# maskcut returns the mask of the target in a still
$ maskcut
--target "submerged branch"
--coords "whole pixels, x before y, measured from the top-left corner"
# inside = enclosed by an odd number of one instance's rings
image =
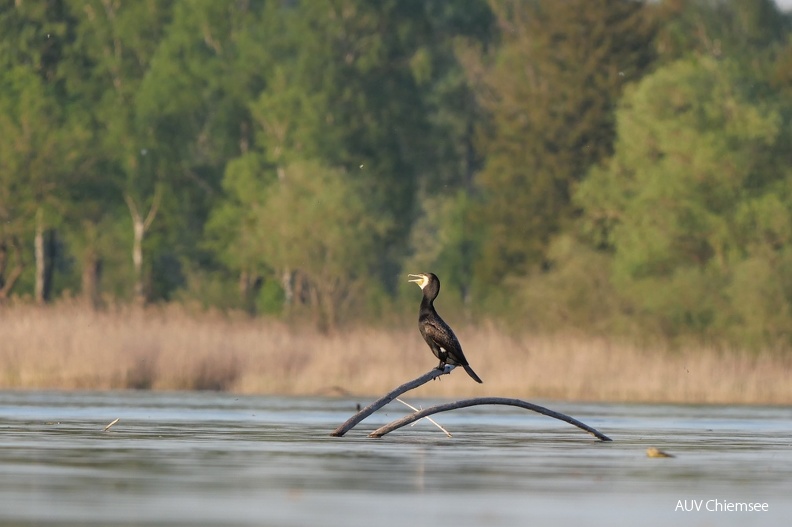
[[[430,417],[426,417],[424,418],[433,424],[439,429],[446,434],[447,437],[451,438],[452,434]],[[417,408],[406,402],[398,398],[396,400],[416,412],[420,411],[422,409]],[[417,422],[417,421],[412,424],[413,427]]]
[[[369,437],[378,438],[392,431],[432,414],[472,406],[490,404],[515,406],[531,410],[556,419],[562,420],[586,431],[603,441],[612,441],[611,439],[593,428],[567,415],[530,403],[517,399],[494,397],[485,397],[458,401],[434,406],[414,413],[381,427],[369,434]]]
[[[405,383],[363,409],[354,415],[330,434],[332,436],[340,437],[350,430],[367,417],[399,396],[403,393],[418,387],[442,375],[450,373],[454,366],[447,365],[444,371],[434,368],[420,377],[412,381]]]

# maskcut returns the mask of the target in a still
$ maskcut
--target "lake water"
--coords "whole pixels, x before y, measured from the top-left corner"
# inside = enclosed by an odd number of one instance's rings
[[[614,439],[607,444],[568,424],[518,408],[485,406],[438,414],[433,417],[454,435],[451,439],[425,420],[376,440],[365,437],[368,432],[409,412],[396,401],[365,420],[341,439],[328,434],[370,399],[256,397],[209,393],[95,392],[0,392],[0,525],[42,525],[381,526],[474,526],[687,525],[704,526],[783,525],[792,517],[792,408],[582,404],[543,401],[538,403],[576,418]],[[767,503],[767,512],[706,511],[743,502]],[[677,457],[657,460],[646,456],[647,447],[658,447]],[[405,398],[418,407],[437,402]],[[103,427],[118,417],[120,421],[104,433]]]

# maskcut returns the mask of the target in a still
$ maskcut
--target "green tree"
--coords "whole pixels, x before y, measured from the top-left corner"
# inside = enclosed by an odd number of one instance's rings
[[[242,2],[181,1],[174,5],[172,19],[154,55],[137,97],[141,119],[150,123],[155,143],[168,152],[170,170],[165,195],[180,197],[168,201],[161,209],[158,231],[152,241],[160,258],[176,262],[181,276],[168,276],[161,272],[153,273],[158,295],[165,298],[186,278],[188,287],[196,289],[196,296],[218,276],[227,272],[210,245],[203,243],[203,226],[215,205],[228,209],[229,202],[218,205],[223,189],[221,184],[224,172],[236,170],[227,166],[228,161],[255,149],[254,126],[249,105],[264,87],[273,63],[272,42],[280,29],[279,3],[262,1]],[[231,266],[240,276],[243,297],[249,297],[256,292],[242,284],[256,284],[259,280],[255,274]]]
[[[625,84],[639,79],[653,60],[652,41],[654,34],[645,3],[628,0],[512,1],[491,1],[501,31],[499,43],[491,53],[466,55],[467,74],[476,87],[479,101],[490,115],[482,130],[481,150],[485,159],[484,167],[476,179],[483,200],[479,218],[487,225],[487,234],[477,266],[477,274],[484,283],[497,283],[509,275],[525,275],[544,261],[547,245],[552,236],[567,227],[574,214],[570,199],[572,186],[583,178],[590,166],[611,155],[615,131],[614,108]]]
[[[61,224],[64,213],[70,206],[67,189],[73,182],[79,163],[77,152],[82,148],[85,135],[80,128],[67,121],[56,99],[50,94],[39,76],[26,67],[19,66],[0,72],[0,207],[0,222],[2,226],[2,243],[8,255],[14,254],[14,279],[4,280],[5,296],[24,270],[28,244],[24,240],[34,240],[35,277],[35,297],[40,303],[48,300],[51,293],[54,228]]]
[[[150,212],[161,198],[156,191],[171,174],[169,152],[156,142],[151,123],[140,111],[139,89],[170,18],[172,3],[153,0],[125,3],[109,0],[76,1],[68,1],[70,12],[76,21],[75,41],[66,51],[67,60],[62,71],[70,96],[70,111],[81,116],[95,133],[90,148],[84,150],[87,183],[80,190],[100,190],[95,196],[90,191],[83,195],[99,198],[102,203],[89,208],[81,218],[83,282],[84,296],[98,298],[99,271],[102,267],[98,246],[101,242],[99,225],[109,219],[120,220],[120,211],[127,210],[130,226],[129,238],[132,273],[114,273],[111,278],[127,282],[127,290],[139,301],[144,301],[143,236],[148,229],[143,227]]]
[[[0,220],[2,226],[0,268],[0,296],[7,296],[19,278],[24,277],[28,258],[28,239],[33,239],[35,270],[32,281],[35,296],[38,302],[48,301],[52,288],[55,230],[68,203],[64,190],[75,180],[73,172],[77,167],[76,154],[82,147],[84,133],[63,109],[64,88],[58,73],[65,47],[70,42],[72,25],[62,1],[51,0],[37,3],[8,2],[0,10],[0,103]]]
[[[474,287],[473,265],[481,242],[481,227],[475,212],[475,198],[474,175],[481,167],[483,160],[475,147],[476,133],[475,123],[481,119],[483,114],[460,60],[467,53],[490,45],[495,35],[494,15],[485,1],[460,3],[435,1],[424,3],[429,22],[428,36],[424,45],[416,51],[411,61],[414,76],[425,97],[430,128],[424,136],[434,160],[425,163],[432,169],[421,173],[418,182],[418,214],[410,235],[410,257],[403,263],[403,274],[432,270],[441,276],[445,294],[457,294],[467,307]]]
[[[427,193],[443,193],[450,182],[452,194],[469,180],[474,161],[472,154],[472,100],[455,59],[453,41],[454,35],[483,33],[490,22],[470,19],[487,8],[481,1],[472,5],[479,10],[469,14],[439,2],[398,2],[372,3],[355,0],[339,0],[324,3],[268,4],[261,19],[268,21],[267,57],[263,62],[263,90],[249,105],[253,134],[239,158],[229,163],[224,178],[225,201],[214,210],[210,223],[211,246],[220,252],[224,263],[240,274],[242,283],[259,283],[256,274],[270,282],[279,279],[285,300],[300,303],[299,284],[309,281],[315,290],[317,272],[307,273],[296,263],[275,265],[264,249],[250,243],[250,233],[262,213],[246,205],[252,195],[259,201],[289,180],[287,169],[311,164],[318,179],[328,169],[335,178],[353,183],[352,195],[361,194],[369,221],[357,221],[360,233],[348,233],[347,244],[356,239],[371,239],[378,244],[370,249],[370,256],[350,265],[365,266],[369,285],[392,287],[403,261],[417,209],[418,188],[424,186]],[[360,284],[338,266],[332,266],[339,287],[359,288]],[[341,298],[341,293],[323,293],[322,298]],[[294,212],[282,217],[282,221],[293,221]],[[378,225],[375,235],[364,230]],[[456,112],[468,112],[455,122]],[[348,248],[338,247],[337,253],[342,256]],[[351,289],[349,298],[362,296]]]
[[[304,2],[282,5],[278,10],[282,26],[273,45],[278,62],[267,82],[267,88],[252,106],[258,130],[257,146],[277,168],[302,160],[314,160],[322,166],[343,168],[363,186],[370,215],[399,219],[389,223],[389,228],[376,251],[377,263],[370,270],[378,280],[393,287],[406,248],[410,229],[417,211],[416,200],[418,176],[436,167],[426,136],[431,129],[427,114],[426,102],[415,76],[416,54],[421,54],[429,26],[428,15],[423,1],[373,2],[357,0],[335,0],[330,2]]]
[[[689,333],[712,337],[725,334],[737,339],[759,340],[792,337],[792,325],[779,319],[789,311],[792,294],[789,262],[792,239],[792,179],[783,154],[790,137],[788,108],[773,99],[757,81],[743,77],[743,71],[736,63],[701,57],[681,60],[659,69],[626,94],[618,113],[619,136],[613,160],[594,170],[580,186],[575,199],[584,210],[585,223],[593,243],[613,251],[613,279],[642,312],[661,321],[665,332],[671,336]],[[749,291],[764,291],[775,289],[765,302]],[[751,272],[757,282],[750,285]]]
[[[249,160],[249,164],[241,165],[241,161],[227,175],[226,184],[233,200],[228,207],[218,209],[209,226],[221,233],[227,233],[229,222],[236,235],[226,246],[225,256],[230,264],[264,273],[268,268],[277,276],[288,275],[293,285],[294,305],[307,304],[317,326],[330,330],[363,299],[368,273],[377,257],[375,249],[390,226],[385,219],[370,215],[362,185],[342,170],[326,168],[315,162],[297,162],[281,167],[281,178],[261,178],[262,172],[255,165],[255,160]]]
[[[774,0],[664,0],[653,9],[661,23],[656,46],[662,61],[673,61],[692,53],[736,60],[755,68],[754,74],[767,66],[767,56],[784,43],[790,29],[790,17],[781,12]]]
[[[281,284],[274,270],[268,265],[262,242],[262,234],[258,230],[258,213],[277,182],[275,171],[259,152],[249,152],[232,160],[227,164],[222,184],[225,198],[215,205],[206,224],[204,246],[228,269],[236,273],[239,281],[242,304],[248,311],[255,311],[256,305],[257,284],[263,286],[265,281]],[[291,272],[284,268],[283,272],[289,275],[282,284],[285,292],[290,294]],[[239,302],[230,302],[231,305],[239,305]],[[292,302],[290,296],[286,302]],[[282,310],[282,304],[277,310]]]
[[[426,196],[421,201],[423,208],[422,213],[414,225],[411,241],[412,256],[405,263],[405,270],[409,273],[434,272],[441,277],[444,291],[456,293],[464,304],[469,307],[474,286],[473,281],[473,264],[477,251],[481,244],[481,230],[473,216],[473,204],[469,192],[463,188],[451,194],[442,193],[436,196]]]
[[[479,49],[488,47],[495,37],[495,18],[486,0],[470,1],[463,3],[431,0],[421,3],[426,15],[425,35],[410,60],[412,72],[424,100],[430,127],[423,136],[429,147],[422,152],[432,157],[422,162],[431,169],[420,172],[420,191],[430,199],[439,194],[451,195],[458,189],[472,190],[474,173],[481,168],[482,159],[475,147],[475,125],[483,114],[459,58],[472,48]]]

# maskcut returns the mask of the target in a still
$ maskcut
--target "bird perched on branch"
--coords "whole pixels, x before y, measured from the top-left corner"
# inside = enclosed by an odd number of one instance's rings
[[[440,361],[438,369],[444,370],[446,365],[462,366],[468,374],[478,383],[483,382],[469,365],[463,353],[460,343],[452,330],[436,312],[433,303],[440,291],[440,281],[434,273],[423,273],[421,274],[409,274],[410,282],[416,283],[422,290],[423,298],[420,305],[419,318],[419,327],[421,334],[433,353]]]

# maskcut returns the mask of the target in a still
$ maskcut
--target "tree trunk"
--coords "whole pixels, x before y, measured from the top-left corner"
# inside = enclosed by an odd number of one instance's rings
[[[49,301],[51,297],[55,243],[54,231],[51,229],[45,229],[43,218],[43,209],[39,208],[36,215],[36,228],[34,240],[35,270],[35,282],[34,295],[35,299],[38,304],[43,304]]]
[[[45,233],[45,254],[47,257],[47,264],[45,268],[44,285],[44,295],[45,301],[49,302],[52,298],[53,292],[53,282],[55,267],[55,261],[58,253],[57,232],[55,229],[48,229]]]
[[[0,300],[7,299],[24,269],[24,265],[23,256],[18,241],[13,235],[10,239],[0,240]],[[12,256],[14,261],[14,266],[6,276],[8,264]]]
[[[102,262],[93,247],[89,247],[85,252],[83,256],[82,281],[82,297],[86,305],[94,309],[101,307],[101,291],[100,287],[102,267]]]
[[[256,297],[261,288],[263,281],[262,277],[254,273],[246,271],[242,271],[240,274],[239,284],[240,294],[244,309],[251,314],[255,314],[256,310]]]
[[[143,257],[142,244],[145,230],[143,221],[141,217],[137,215],[133,215],[133,245],[132,258],[134,269],[134,297],[135,303],[141,306],[145,304],[146,300],[143,276]]]
[[[284,293],[284,307],[288,309],[292,305],[294,298],[293,279],[291,270],[287,268],[283,271],[281,279],[281,283]]]
[[[36,215],[36,227],[34,241],[35,275],[35,283],[34,294],[36,302],[40,304],[44,304],[44,279],[46,272],[43,218],[43,210],[39,208]]]
[[[240,272],[239,281],[239,291],[241,300],[246,310],[249,296],[250,284],[250,273],[244,270]]]
[[[161,188],[157,187],[148,213],[144,219],[135,201],[130,194],[125,194],[124,197],[130,211],[133,223],[133,243],[132,256],[135,279],[133,289],[134,299],[137,304],[141,306],[145,304],[147,300],[146,296],[143,272],[143,250],[142,246],[145,234],[151,225],[157,213],[161,198]]]

